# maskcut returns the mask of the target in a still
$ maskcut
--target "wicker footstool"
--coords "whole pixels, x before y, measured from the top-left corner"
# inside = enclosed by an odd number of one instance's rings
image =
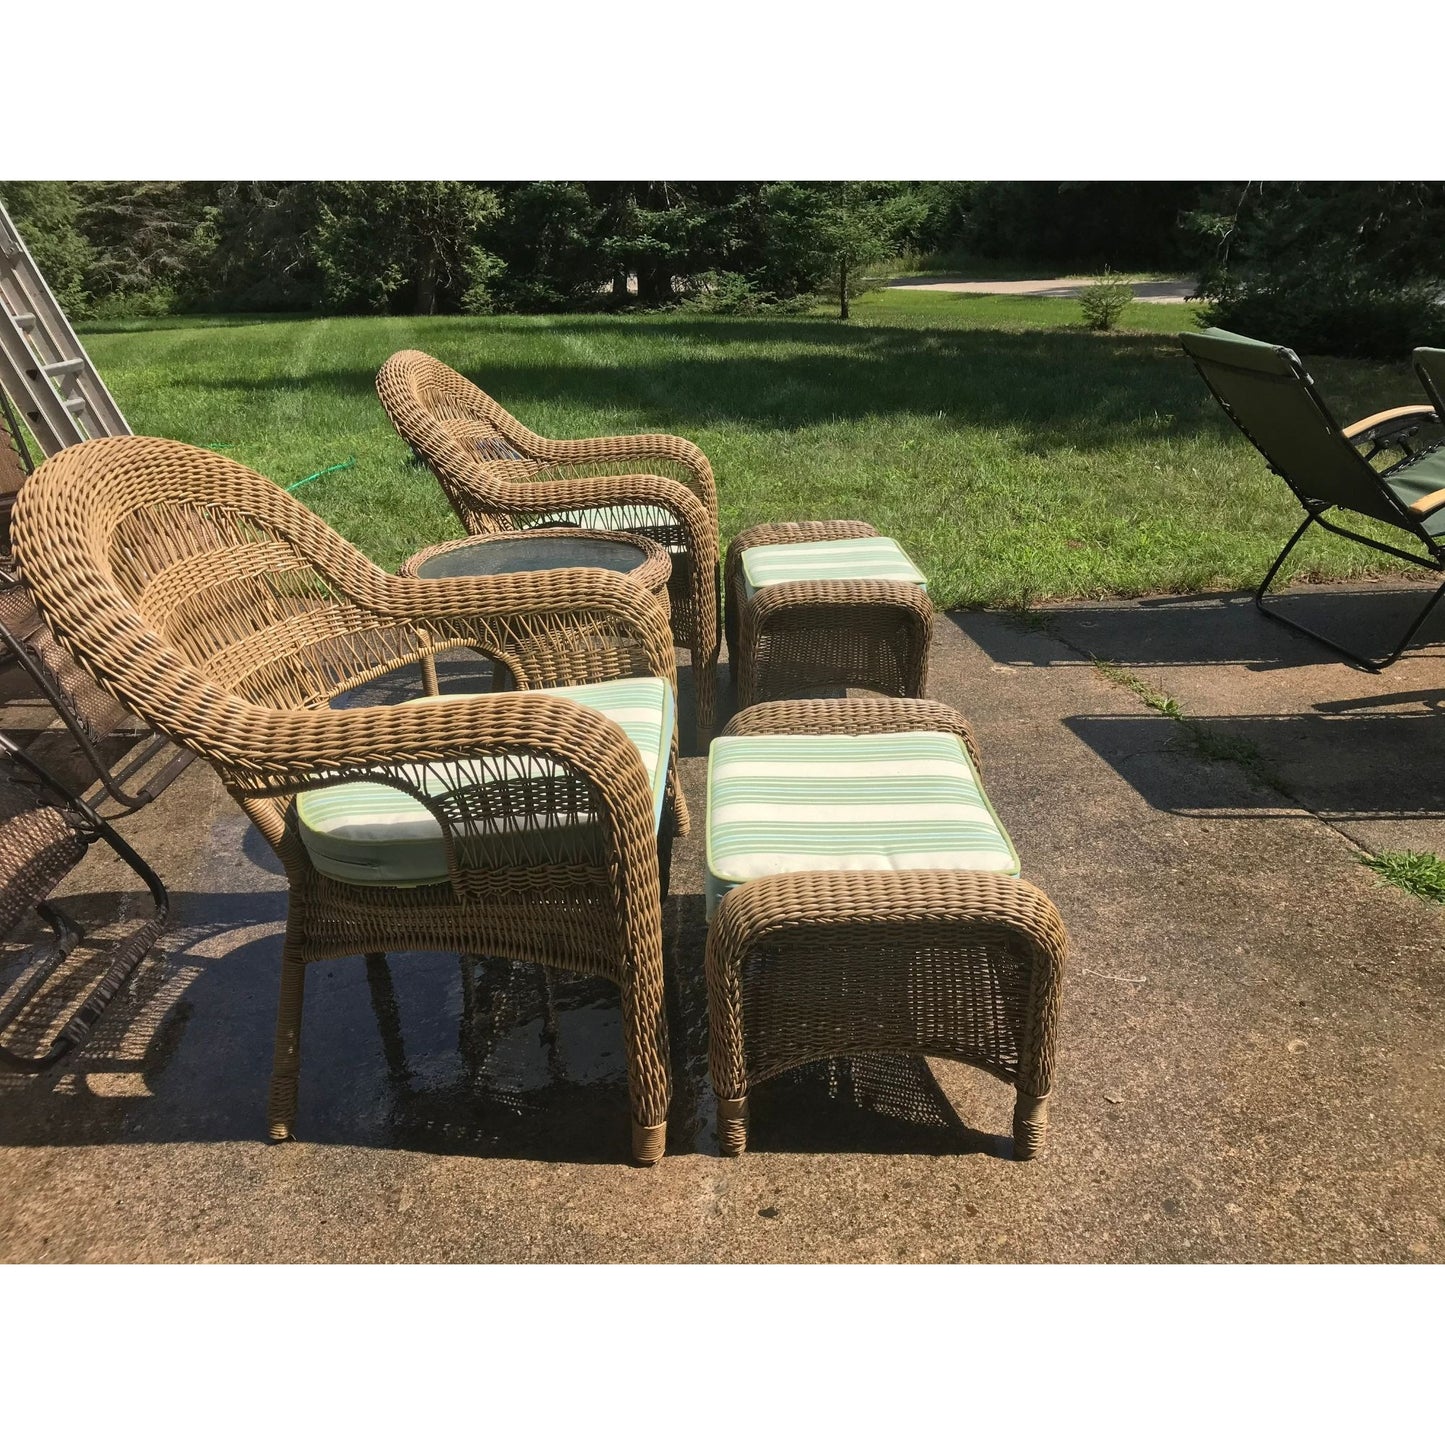
[[[933,615],[923,575],[897,544],[863,521],[764,524],[741,532],[730,545],[725,561],[726,632],[738,707],[830,686],[866,687],[890,696],[917,697],[924,693]]]
[[[722,1151],[737,1155],[746,1145],[748,1091],[762,1080],[814,1060],[868,1054],[924,1055],[954,1059],[984,1070],[1015,1086],[1014,1158],[1034,1158],[1045,1137],[1066,934],[1055,908],[1040,890],[1017,877],[1018,859],[981,788],[977,753],[965,719],[948,707],[928,701],[867,698],[765,703],[741,712],[711,747],[708,784],[706,973],[712,1074]]]

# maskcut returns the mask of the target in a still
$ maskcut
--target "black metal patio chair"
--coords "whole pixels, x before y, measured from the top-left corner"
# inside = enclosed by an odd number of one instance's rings
[[[1314,639],[1369,671],[1381,671],[1399,658],[1445,593],[1445,581],[1434,591],[1387,655],[1372,660],[1266,605],[1265,596],[1284,562],[1312,525],[1445,576],[1445,450],[1439,441],[1425,440],[1444,418],[1435,405],[1400,406],[1340,427],[1294,351],[1217,329],[1180,334],[1179,340],[1220,405],[1292,491],[1307,514],[1267,572],[1254,597],[1264,614]],[[1363,516],[1408,534],[1422,550],[1414,553],[1354,530],[1325,515],[1337,509]],[[1404,453],[1401,459],[1378,469],[1370,462],[1393,449]]]
[[[151,895],[151,914],[123,933],[88,970],[100,976],[59,1028],[43,1027],[49,1043],[33,1055],[0,1045],[0,1070],[35,1074],[50,1068],[85,1043],[104,1010],[160,936],[170,905],[163,883],[145,861],[94,809],[71,793],[5,735],[0,732],[0,946],[0,959],[14,978],[0,993],[0,1037],[15,1033],[17,1022],[85,936],[85,928],[47,900],[61,882],[77,867],[95,841],[103,841],[142,881]],[[50,932],[17,951],[8,941],[34,912]]]

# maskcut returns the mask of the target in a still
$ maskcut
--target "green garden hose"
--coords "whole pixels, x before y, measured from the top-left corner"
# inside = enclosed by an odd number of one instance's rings
[[[324,476],[337,471],[351,468],[358,465],[354,456],[344,461],[322,469],[291,484],[284,489],[288,492],[293,492],[306,485]]]

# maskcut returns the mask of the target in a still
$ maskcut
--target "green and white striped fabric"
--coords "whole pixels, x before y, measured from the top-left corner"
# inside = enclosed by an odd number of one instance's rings
[[[773,874],[802,871],[892,871],[957,868],[1019,876],[1019,858],[984,793],[961,740],[948,733],[914,732],[856,737],[754,736],[720,738],[711,745],[708,776],[706,910],[710,918],[723,895],[741,883]]]
[[[895,540],[887,536],[794,543],[777,543],[748,548],[742,553],[741,568],[746,597],[752,597],[759,588],[778,583],[811,580],[892,580],[915,583],[927,590],[926,578]]]
[[[299,835],[316,869],[326,876],[348,883],[414,887],[444,881],[448,876],[442,830],[433,814],[411,795],[383,784],[356,781],[299,794],[296,809]],[[535,690],[540,694],[565,697],[599,711],[617,723],[636,746],[652,783],[656,827],[660,825],[674,726],[674,698],[669,684],[661,678],[634,678],[583,686]],[[487,790],[530,782],[543,783],[558,770],[547,760],[512,757],[476,764],[415,765],[405,769],[411,781],[430,797],[477,784]],[[538,834],[540,860],[559,830],[588,822],[540,813],[531,818],[507,820],[513,833]],[[445,706],[467,693],[412,699],[401,706]],[[508,853],[517,855],[515,837]]]
[[[540,525],[574,525],[584,528],[607,531],[623,531],[650,528],[676,527],[679,523],[674,514],[662,507],[639,504],[589,508],[551,514]]]

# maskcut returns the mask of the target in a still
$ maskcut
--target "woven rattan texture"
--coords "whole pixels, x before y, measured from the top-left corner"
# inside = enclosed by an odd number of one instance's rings
[[[709,930],[706,957],[712,1081],[718,1098],[719,1137],[725,1153],[745,1148],[749,1088],[781,1072],[820,1059],[871,1053],[924,1055],[954,1059],[981,1068],[1015,1086],[1014,1157],[1031,1159],[1043,1145],[1053,1076],[1060,988],[1068,944],[1063,924],[1049,899],[1031,883],[963,869],[895,872],[805,872],[777,875],[743,884],[726,894]],[[910,700],[846,699],[764,704],[737,715],[726,730],[729,735],[794,733],[840,735],[921,730],[951,730],[978,757],[965,720],[942,704]]]
[[[45,900],[57,885],[78,863],[86,851],[85,841],[72,820],[54,806],[37,806],[32,796],[15,796],[20,790],[0,785],[0,940],[4,939],[35,906]]]
[[[861,521],[767,523],[743,531],[729,544],[724,571],[728,643],[739,708],[826,687],[857,686],[895,697],[921,697],[925,689],[934,610],[925,592],[915,584],[880,580],[817,580],[777,583],[746,597],[742,579],[741,553],[755,546],[878,536],[876,529]]]
[[[663,838],[655,836],[650,783],[636,749],[618,726],[590,708],[525,691],[650,673],[676,682],[666,609],[633,579],[597,569],[561,569],[495,578],[408,580],[381,571],[282,489],[230,459],[174,442],[127,436],[86,442],[49,458],[25,485],[14,518],[19,561],[46,621],[92,676],[153,729],[206,758],[276,852],[289,878],[289,900],[269,1122],[272,1138],[288,1137],[296,1109],[304,974],[308,962],[356,953],[439,950],[502,956],[609,978],[621,989],[636,1156],[651,1160],[661,1154],[670,1088],[663,1007],[659,852],[687,819],[677,787],[675,738]],[[298,790],[363,779],[398,788],[433,810],[445,842],[451,882],[426,888],[357,887],[318,875],[296,835],[292,798]],[[521,691],[459,699],[447,707],[328,707],[343,692],[456,646],[473,647],[508,668]],[[540,859],[536,839],[509,847],[538,814],[562,820],[555,855]],[[452,763],[458,778],[428,797],[414,770]]]
[[[389,358],[377,375],[377,394],[399,434],[430,467],[466,529],[472,534],[541,525],[560,512],[606,507],[659,508],[671,515],[668,524],[626,527],[674,552],[669,590],[673,636],[692,656],[700,734],[707,736],[714,725],[720,612],[717,491],[708,459],[693,443],[672,436],[650,435],[559,441],[534,434],[472,382],[433,357],[418,351],[401,351]]]

